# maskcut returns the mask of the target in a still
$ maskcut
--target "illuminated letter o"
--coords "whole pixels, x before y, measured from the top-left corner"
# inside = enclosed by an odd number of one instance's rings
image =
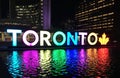
[[[23,42],[28,46],[33,46],[37,44],[39,40],[38,34],[34,31],[33,30],[30,30],[26,31],[23,35]],[[28,39],[26,39],[28,34],[33,34],[35,37],[35,41],[31,43],[26,40]]]
[[[54,32],[53,39],[54,44],[58,46],[62,46],[66,41],[66,36],[63,32],[59,31],[55,33]],[[63,38],[64,39],[60,42],[59,43],[56,39],[58,35],[61,35]]]
[[[92,34],[91,32],[88,36],[88,43],[91,45],[95,45],[97,43],[98,39],[97,34],[92,32]],[[94,36],[95,38],[94,42],[91,42],[91,36]]]

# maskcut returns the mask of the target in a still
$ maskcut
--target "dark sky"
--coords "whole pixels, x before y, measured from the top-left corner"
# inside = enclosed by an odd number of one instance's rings
[[[55,25],[56,23],[56,25],[62,21],[69,18],[73,15],[74,15],[75,7],[76,6],[77,6],[79,0],[51,0],[51,15],[52,19],[51,22],[52,20],[52,25]]]
[[[8,18],[7,17],[9,10],[8,11],[9,5],[9,1],[7,0],[0,0],[0,10],[1,16],[0,17],[4,19],[4,18]]]

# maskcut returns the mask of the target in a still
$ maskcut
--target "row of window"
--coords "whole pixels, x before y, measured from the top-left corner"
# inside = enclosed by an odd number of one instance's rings
[[[96,27],[92,27],[86,28],[88,27],[80,29],[79,26],[77,29],[80,31],[85,31],[90,30],[103,29],[110,29],[111,30],[113,26],[114,25],[110,25],[106,26],[102,26]]]
[[[31,13],[33,14],[27,13],[17,13],[18,16],[39,16],[39,13]]]
[[[88,24],[92,24],[105,23],[109,23],[107,22],[113,23],[113,20],[111,19],[107,20],[97,21],[91,20],[83,22],[80,22],[80,24],[86,24],[84,23]]]
[[[18,14],[19,13],[38,13],[40,11],[34,10],[30,9],[32,10],[27,9],[29,10],[16,10]]]
[[[33,4],[35,5],[30,5],[18,6],[17,4],[16,8],[33,8],[39,6],[39,4]]]
[[[110,22],[104,22],[92,23],[93,22],[86,23],[88,22],[78,25],[78,27],[86,26],[85,27],[91,27],[102,26],[113,25],[115,23],[112,21],[108,21]],[[88,26],[88,25],[89,25],[90,26]]]
[[[104,12],[100,12],[98,11],[97,13],[87,14],[83,14],[75,17],[77,20],[77,18],[80,19],[84,19],[89,17],[91,19],[101,17],[109,16],[114,14],[114,12],[109,11],[102,13]]]
[[[102,18],[106,17],[110,17],[109,16],[114,14],[114,12],[109,12],[111,13],[107,13],[100,15],[91,17],[87,16],[83,18],[85,19],[78,17],[75,18],[79,20],[79,21],[83,21],[90,20],[98,18],[98,19],[102,17]],[[85,18],[88,17],[90,18]]]
[[[109,1],[105,0],[104,2],[98,3],[97,1],[95,2],[89,2],[91,1],[87,2],[80,3],[78,9],[85,8],[83,9],[88,9],[97,7],[107,4],[108,4],[116,1],[107,0]]]
[[[34,19],[32,20],[36,19],[34,20],[39,20],[38,16],[33,17],[35,16],[17,16],[17,18],[26,19]]]
[[[39,9],[33,8],[16,8],[16,11],[33,11],[34,12],[39,11]]]
[[[104,5],[94,8],[87,10],[83,12],[82,10],[79,10],[79,13],[75,14],[77,15],[75,16],[87,13],[92,12],[96,10],[98,10],[109,6],[114,5],[114,2]],[[81,7],[81,9],[82,9],[82,8]],[[84,8],[83,9],[84,11]]]

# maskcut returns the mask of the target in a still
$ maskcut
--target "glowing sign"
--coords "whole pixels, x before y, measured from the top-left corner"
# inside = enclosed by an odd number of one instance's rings
[[[105,36],[107,35],[104,33],[103,32],[102,37],[99,38],[99,43],[100,41],[101,45],[107,45],[108,41],[109,43],[109,38]]]
[[[60,31],[59,31],[55,32],[55,34],[53,36],[53,42],[56,44],[54,45],[61,46],[66,42],[66,37],[64,33]],[[61,42],[58,42],[57,40],[57,36],[60,35],[61,35],[63,39]]]
[[[81,45],[84,45],[84,39],[87,34],[86,32],[79,32],[79,35],[81,35]]]
[[[38,34],[34,31],[33,30],[30,30],[26,31],[23,35],[23,41],[26,45],[31,46],[33,46],[37,44],[39,40]],[[27,35],[29,34],[33,34],[35,37],[35,41],[30,43],[30,42],[27,41]]]
[[[67,45],[70,45],[70,38],[74,44],[75,45],[77,45],[78,39],[78,34],[79,33],[75,32],[75,36],[74,38],[70,32],[67,32],[67,37],[68,35],[67,40]]]
[[[49,32],[47,31],[40,31],[40,46],[44,46],[44,40],[46,42],[48,46],[51,46],[51,42],[50,44],[49,40],[51,36]],[[45,36],[46,34],[46,38]]]
[[[88,36],[88,43],[91,45],[95,45],[96,44],[98,39],[97,34],[92,32],[92,34],[91,32]],[[94,41],[91,41],[92,36],[94,36]]]
[[[21,30],[9,29],[7,31],[8,33],[12,33],[12,46],[17,46],[17,35],[18,33],[22,33],[22,31]]]
[[[67,46],[76,45],[74,46],[83,45],[96,45],[98,41],[102,44],[100,45],[105,45],[109,42],[109,38],[105,36],[107,35],[104,33],[100,39],[96,33],[92,32],[93,33],[81,32],[66,32],[58,31],[54,32],[51,36],[51,33],[48,31],[40,31],[39,36],[38,33],[33,30],[28,30],[24,32],[22,37],[23,41],[25,44],[25,45],[30,46],[34,46],[38,44],[39,41],[40,44],[38,45],[43,46],[55,46],[53,45],[58,46]],[[12,38],[13,46],[17,46],[17,34],[20,33],[18,34],[22,33],[22,30],[8,29],[7,31],[8,33],[12,33]],[[34,41],[30,42],[28,41],[28,37],[26,37],[30,34],[34,35]],[[99,40],[97,39],[99,38]]]

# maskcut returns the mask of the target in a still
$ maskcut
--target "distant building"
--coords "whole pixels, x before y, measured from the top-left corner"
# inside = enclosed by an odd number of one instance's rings
[[[39,27],[40,29],[44,28],[41,26],[41,21],[43,21],[39,18],[41,18],[40,5],[40,1],[39,3],[37,2],[38,3],[24,4],[19,4],[17,3],[16,7],[15,5],[16,17],[14,18],[19,19],[20,19],[24,21],[25,20],[27,20],[30,25],[31,25],[33,29],[35,29]],[[12,10],[12,12],[13,12],[13,11]],[[11,16],[12,16],[12,15],[11,14]]]
[[[115,10],[114,12],[115,8],[114,9],[115,5],[115,1],[113,0],[82,0],[84,1],[80,1],[78,8],[75,10],[77,10],[75,15],[76,25],[76,30],[83,31],[94,31],[92,30],[97,31],[104,31],[102,30],[106,31],[110,31],[114,29],[114,22]]]
[[[9,0],[8,5],[9,7],[7,8],[8,12],[8,18],[5,19],[15,20],[18,22],[17,20],[19,20],[20,23],[25,22],[24,23],[24,25],[26,21],[26,24],[30,25],[32,29],[50,29],[51,21],[51,10],[50,12],[51,6],[50,7],[51,3],[50,5],[51,0]],[[1,16],[1,11],[0,13]],[[5,0],[1,0],[3,1]],[[1,17],[0,19],[2,19]],[[1,7],[0,9],[1,10]],[[21,19],[21,22],[20,21]]]

